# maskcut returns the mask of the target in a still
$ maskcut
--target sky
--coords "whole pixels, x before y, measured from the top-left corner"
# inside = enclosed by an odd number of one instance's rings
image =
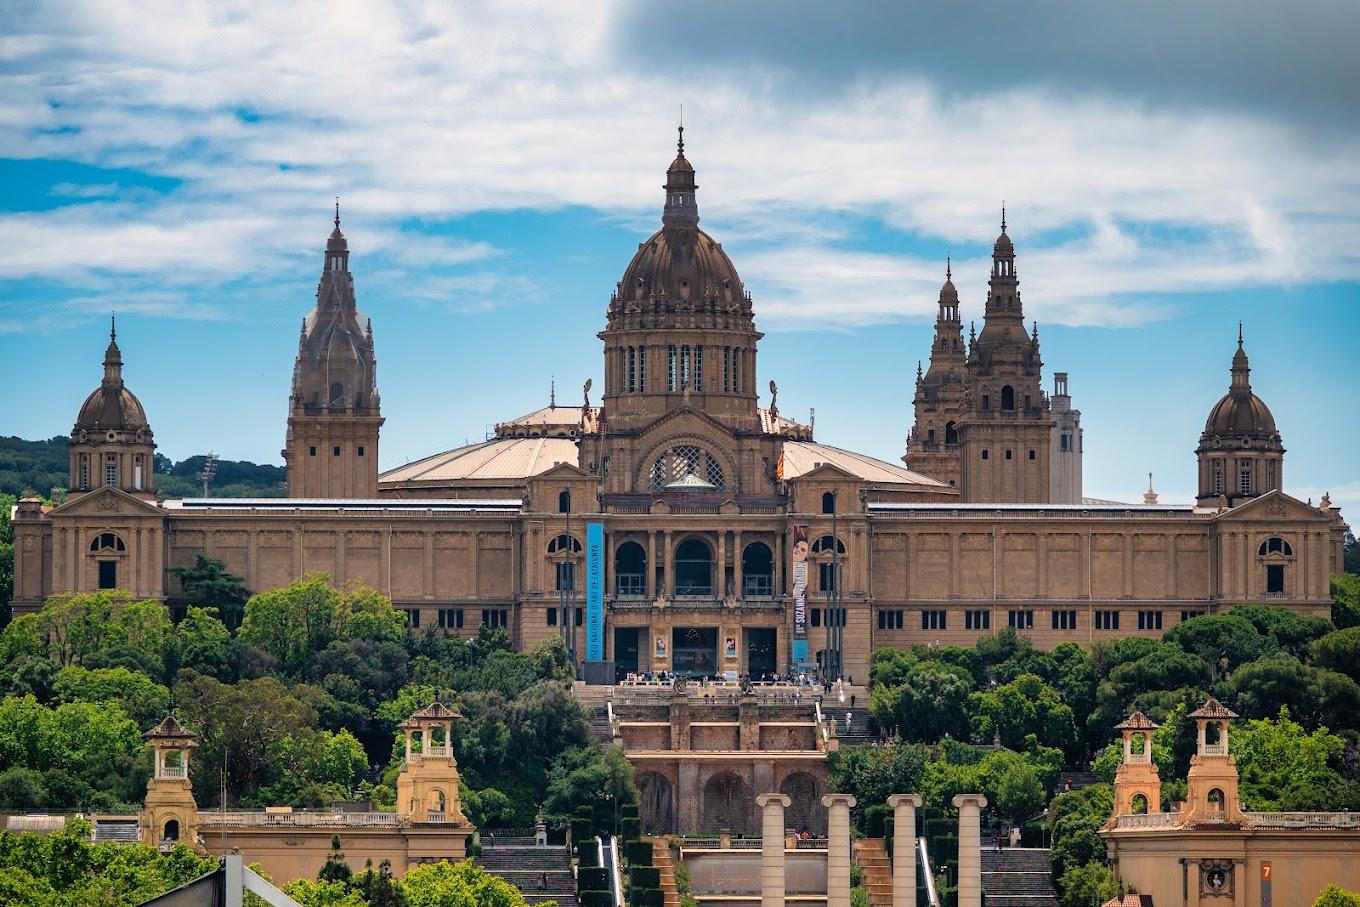
[[[15,0],[0,8],[0,383],[0,434],[36,438],[65,433],[100,375],[110,313],[116,311],[127,382],[145,404],[161,452],[177,460],[200,453],[279,464],[298,323],[312,304],[337,195],[361,307],[373,318],[384,413],[383,467],[484,438],[494,424],[545,405],[554,381],[561,401],[577,402],[587,377],[602,387],[600,340],[609,296],[637,245],[659,226],[663,182],[683,107],[687,155],[697,169],[702,226],[723,243],[753,297],[761,341],[758,387],[776,379],[783,413],[804,420],[815,408],[817,439],[897,462],[905,446],[917,362],[927,355],[947,255],[967,319],[981,320],[991,248],[1005,202],[1026,316],[1038,322],[1045,371],[1066,371],[1085,432],[1085,493],[1138,502],[1151,474],[1163,502],[1194,498],[1194,450],[1208,410],[1225,391],[1240,320],[1256,390],[1273,410],[1287,449],[1284,488],[1304,500],[1329,491],[1345,513],[1360,513],[1356,343],[1360,332],[1360,56],[1354,53],[1357,0],[1015,4],[691,0],[685,3],[78,2]]]

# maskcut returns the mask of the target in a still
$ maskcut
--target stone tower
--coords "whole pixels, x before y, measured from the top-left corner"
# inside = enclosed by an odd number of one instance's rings
[[[462,716],[436,702],[414,714],[399,726],[405,736],[405,758],[398,778],[396,811],[412,822],[435,822],[454,825],[466,825],[467,821],[461,810],[458,770],[453,750],[452,724]],[[418,751],[413,744],[418,736],[420,745]]]
[[[285,450],[289,498],[377,498],[379,428],[382,424],[371,321],[357,308],[352,273],[348,270],[348,244],[340,228],[339,207],[337,202],[334,228],[327,242],[316,305],[303,320],[293,378]]]
[[[1001,232],[994,245],[983,331],[971,340],[967,361],[967,389],[959,435],[961,454],[961,497],[964,502],[999,503],[1049,503],[1051,483],[1050,450],[1054,422],[1047,398],[1041,387],[1042,371],[1037,324],[1029,334],[1025,330],[1013,245],[1007,233],[1003,208]]]
[[[1146,717],[1141,711],[1137,711],[1116,727],[1123,735],[1123,758],[1116,771],[1114,786],[1114,816],[1161,812],[1161,788],[1158,770],[1152,756],[1152,736],[1160,726]]]
[[[947,261],[946,278],[939,295],[939,306],[928,370],[922,375],[919,364],[914,401],[915,418],[903,461],[911,470],[955,486],[960,483],[959,426],[962,416],[967,361],[962,332],[958,293],[952,281],[952,267]]]
[[[625,431],[645,426],[682,405],[700,410],[735,430],[758,430],[756,366],[757,342],[762,335],[755,328],[751,299],[723,247],[698,226],[695,171],[685,156],[682,126],[676,156],[666,174],[662,228],[640,245],[610,300],[606,327],[599,335],[605,344],[605,382],[603,405],[612,430]]]
[[[152,431],[140,402],[123,382],[121,352],[116,341],[116,323],[111,322],[110,340],[106,350],[102,383],[88,397],[82,406],[71,433],[69,447],[69,487],[72,497],[108,485],[146,499],[155,498],[153,457],[155,448]]]
[[[1232,360],[1230,388],[1210,412],[1196,452],[1199,472],[1197,501],[1204,506],[1224,502],[1230,505],[1257,497],[1269,491],[1283,488],[1283,456],[1285,451],[1271,411],[1261,399],[1253,393],[1249,379],[1250,369],[1240,325],[1238,345]]]
[[[1177,824],[1214,823],[1240,823],[1244,820],[1239,797],[1239,777],[1234,758],[1229,749],[1229,725],[1238,715],[1211,697],[1203,706],[1187,716],[1197,723],[1197,747],[1187,777],[1186,799]]]
[[[1073,408],[1068,386],[1068,373],[1058,371],[1054,376],[1054,392],[1051,398],[1051,410],[1055,423],[1050,451],[1051,475],[1050,502],[1064,504],[1080,504],[1082,500],[1082,477],[1083,435],[1080,423],[1081,412]]]
[[[193,847],[197,831],[197,809],[189,777],[189,754],[197,745],[195,738],[172,716],[167,716],[159,725],[143,734],[153,749],[154,766],[140,820],[142,842],[151,846],[166,847],[180,841]]]

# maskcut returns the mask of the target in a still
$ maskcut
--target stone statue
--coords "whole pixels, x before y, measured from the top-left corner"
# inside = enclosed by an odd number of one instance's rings
[[[583,386],[583,409],[588,410],[590,407],[589,394],[593,384],[592,379],[587,378]]]
[[[772,379],[769,383],[769,387],[771,395],[771,401],[769,409],[770,415],[772,419],[777,418],[778,414],[777,403],[777,394],[778,390],[776,382]]]
[[[690,406],[691,381],[686,380],[683,385],[683,406],[688,407]]]

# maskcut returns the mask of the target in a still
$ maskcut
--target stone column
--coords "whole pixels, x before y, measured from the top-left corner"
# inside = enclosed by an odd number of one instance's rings
[[[958,907],[982,907],[980,837],[980,810],[988,804],[985,796],[978,794],[958,794],[953,799],[953,805],[959,809],[958,848]]]
[[[828,811],[827,894],[827,907],[850,907],[850,829],[849,810],[856,805],[856,797],[846,794],[830,794],[822,797],[822,804]]]
[[[762,853],[760,877],[761,907],[785,907],[785,862],[784,811],[791,803],[791,798],[785,794],[770,793],[757,796],[756,803],[762,810]]]
[[[917,873],[916,850],[916,811],[924,802],[919,794],[895,794],[888,797],[887,802],[894,810],[893,871],[892,907],[916,907],[916,879]]]

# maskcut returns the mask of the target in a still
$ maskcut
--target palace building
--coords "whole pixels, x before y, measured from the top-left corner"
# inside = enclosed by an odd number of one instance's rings
[[[812,428],[781,415],[773,382],[767,407],[760,406],[756,302],[722,245],[699,226],[696,176],[681,143],[666,175],[662,227],[638,247],[609,296],[603,325],[604,387],[593,404],[588,381],[580,405],[551,405],[497,425],[494,437],[379,473],[381,413],[373,326],[357,307],[350,252],[337,215],[325,250],[315,306],[303,317],[286,423],[287,499],[162,499],[155,489],[151,422],[124,380],[121,347],[110,337],[102,381],[80,409],[71,433],[70,497],[55,509],[27,499],[15,508],[15,611],[36,611],[48,596],[114,588],[177,605],[183,593],[167,570],[204,554],[221,560],[256,593],[318,571],[377,587],[421,629],[470,636],[482,625],[504,628],[519,648],[559,635],[599,678],[636,671],[752,675],[824,667],[834,674],[866,678],[872,649],[913,643],[966,644],[1009,625],[1044,646],[1134,634],[1157,635],[1184,619],[1247,601],[1270,601],[1316,616],[1330,613],[1329,574],[1340,571],[1344,522],[1326,497],[1315,507],[1285,493],[1282,441],[1269,408],[1252,390],[1244,341],[1239,334],[1228,391],[1212,408],[1198,440],[1198,498],[1186,504],[1096,502],[1081,496],[1082,431],[1062,372],[1045,392],[1037,326],[1024,324],[1014,246],[1004,220],[996,242],[981,331],[964,340],[960,300],[947,268],[927,371],[918,375],[904,467],[822,442]]]

